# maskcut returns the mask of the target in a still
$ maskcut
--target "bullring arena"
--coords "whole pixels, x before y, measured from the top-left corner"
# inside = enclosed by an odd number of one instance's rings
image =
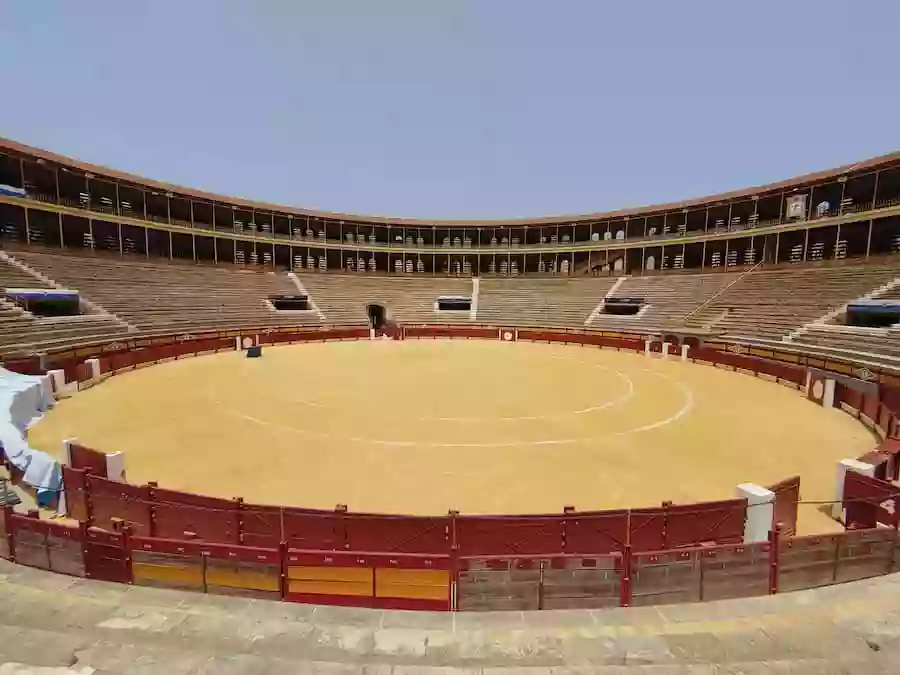
[[[775,184],[698,200],[582,217],[472,224],[344,216],[256,203],[156,182],[0,140],[0,333],[3,460],[10,479],[0,520],[0,566],[10,650],[50,665],[84,664],[113,670],[139,653],[171,668],[259,671],[301,663],[309,671],[533,668],[535,673],[578,662],[602,672],[640,672],[717,662],[741,672],[825,672],[831,666],[890,673],[899,648],[889,621],[896,615],[900,429],[900,156],[889,155]],[[48,646],[44,631],[65,634]]]
[[[91,447],[116,449],[125,452],[129,479],[140,484],[154,480],[169,488],[227,498],[238,495],[251,502],[329,509],[342,502],[359,511],[438,516],[452,509],[474,514],[554,513],[565,505],[594,510],[732,498],[737,483],[774,484],[787,475],[801,474],[806,499],[828,500],[834,496],[834,465],[847,455],[858,456],[873,448],[872,432],[839,410],[818,407],[788,388],[739,373],[620,352],[526,342],[436,340],[362,341],[275,347],[257,361],[233,352],[177,361],[128,373],[61,403],[29,435],[33,447],[58,453],[64,439],[75,438]],[[801,529],[818,531],[834,522],[814,509],[803,509]],[[725,393],[740,405],[721,405]]]

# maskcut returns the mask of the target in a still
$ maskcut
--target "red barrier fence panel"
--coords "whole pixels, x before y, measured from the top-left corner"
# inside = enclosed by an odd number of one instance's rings
[[[677,548],[687,546],[694,546],[706,543],[735,543],[743,541],[747,504],[745,499],[730,500],[683,505],[666,505],[665,510],[665,548]]]
[[[513,555],[542,554],[549,555],[563,553],[563,529],[564,515],[547,515],[545,516],[461,516],[456,519],[456,541],[460,555]]]
[[[621,597],[622,557],[617,553],[606,555],[590,556],[568,555],[542,556],[474,556],[460,558],[457,591],[457,609],[464,610],[496,611],[507,610],[524,611],[546,609],[586,609],[619,606]]]
[[[147,537],[153,533],[152,516],[152,506],[149,486],[138,486],[112,481],[89,475],[87,480],[90,508],[91,524],[109,530],[114,530],[114,519],[121,519],[129,526],[134,534]]]
[[[706,546],[633,554],[631,580],[632,588],[631,605],[666,604],[765,595],[769,593],[770,553],[771,548],[768,542],[752,544]]]
[[[781,533],[787,536],[795,535],[798,515],[798,505],[800,498],[800,476],[792,476],[768,488],[775,494],[774,503],[773,526],[776,524],[781,525]]]
[[[433,325],[429,326],[405,326],[406,338],[449,338],[472,339],[496,339],[498,334],[498,328],[471,326],[440,326]]]
[[[624,550],[629,534],[629,510],[624,510],[599,512],[573,512],[566,515],[564,522],[564,549],[566,554],[601,554]]]
[[[347,542],[344,524],[344,514],[341,510],[332,512],[300,509],[285,508],[282,515],[283,539],[290,548],[305,550],[332,551],[345,551]]]
[[[270,599],[281,599],[281,551],[276,548],[261,548],[220,544],[200,543],[198,552],[204,559],[203,570],[205,591],[211,593]]]
[[[863,397],[863,405],[860,411],[865,416],[874,423],[877,421],[879,406],[879,396],[877,392],[866,392]]]
[[[894,570],[895,549],[897,544],[897,532],[892,529],[874,528],[876,529],[848,531],[833,535],[814,535],[786,538],[779,542],[779,557],[778,574],[779,592],[811,588],[847,581],[882,575]]]
[[[203,496],[160,488],[151,485],[150,494],[153,504],[154,536],[172,539],[195,539],[203,541],[230,544],[240,544],[240,531],[239,502]]]
[[[847,471],[844,481],[843,505],[845,512],[845,524],[846,528],[867,529],[874,528],[879,523],[893,527],[897,525],[896,501],[900,494],[900,488],[888,482],[853,471]]]
[[[13,514],[13,510],[10,505],[0,506],[0,558],[7,559],[12,559],[14,556],[14,543],[12,537],[12,529],[11,518]]]
[[[374,576],[374,562],[364,553],[309,551],[291,548],[287,550],[284,566],[285,579],[284,598],[289,601],[322,604],[353,606],[372,606],[375,597]]]
[[[858,415],[863,403],[863,391],[854,389],[838,382],[836,384],[836,398],[839,407],[853,414]]]
[[[66,516],[81,522],[87,522],[89,518],[87,487],[87,474],[82,470],[63,465],[62,472],[64,491],[66,503]]]
[[[542,603],[541,592],[541,559],[537,557],[522,556],[516,557],[494,556],[460,557],[457,590],[457,609],[464,611],[470,610],[481,611],[527,611],[540,609]]]
[[[120,583],[131,583],[131,562],[129,553],[126,543],[126,535],[120,532],[111,532],[97,528],[85,528],[85,567],[86,577]]]
[[[393,609],[447,611],[451,610],[452,594],[452,562],[450,556],[442,555],[397,554],[367,554],[368,560],[373,567],[374,581],[374,607]]]
[[[81,529],[49,521],[41,521],[35,513],[32,517],[13,513],[9,519],[13,541],[13,547],[16,563],[74,576],[85,576],[82,535]]]
[[[661,507],[652,508],[630,509],[629,514],[628,542],[634,552],[649,551],[657,551],[665,548],[665,539],[666,523],[665,510]]]
[[[102,452],[77,443],[69,443],[69,464],[73,469],[86,470],[96,476],[105,478],[107,475],[106,454]]]
[[[606,555],[588,556],[569,555],[552,557],[542,562],[540,586],[541,609],[588,609],[620,606],[621,596],[622,557],[618,552]]]
[[[344,520],[347,550],[427,554],[438,554],[450,552],[450,517],[417,517],[346,513]]]
[[[284,539],[282,532],[282,516],[283,510],[279,507],[260,505],[242,504],[239,510],[241,545],[270,548],[278,547]]]

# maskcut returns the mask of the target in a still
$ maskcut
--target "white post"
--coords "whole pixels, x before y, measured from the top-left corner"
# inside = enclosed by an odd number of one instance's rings
[[[838,463],[837,468],[837,478],[835,496],[835,502],[832,506],[832,517],[841,522],[845,522],[845,511],[843,505],[843,495],[845,479],[847,471],[854,471],[874,478],[875,466],[853,459],[845,459]]]
[[[47,375],[51,378],[55,394],[57,399],[62,397],[66,390],[66,386],[65,371],[57,369],[48,371]]]
[[[94,382],[99,381],[100,377],[100,368],[99,359],[95,358],[91,358],[86,360],[91,372],[92,379]]]
[[[808,396],[810,391],[811,381],[811,371],[807,370],[806,376],[806,380],[804,390]]]
[[[652,341],[650,340],[645,340],[644,342],[645,348],[644,352],[645,356],[649,357],[650,355],[650,348]]]
[[[662,359],[667,359],[669,356],[671,344],[668,342],[662,342]]]
[[[64,459],[63,464],[68,466],[72,466],[71,451],[71,445],[77,442],[77,439],[73,438],[63,440],[63,453]]]
[[[237,351],[241,351],[242,347],[242,340],[241,336],[236,336],[235,339],[235,348]]]
[[[125,482],[125,455],[121,452],[106,453],[106,466],[107,478],[112,481],[121,482]]]
[[[830,408],[834,407],[834,399],[836,387],[836,381],[826,377],[825,382],[824,392],[822,400],[822,406],[826,408]]]
[[[685,362],[688,360],[689,346],[690,345],[682,344],[681,347],[681,361]]]
[[[744,532],[744,543],[750,543],[767,541],[773,524],[774,514],[774,505],[775,493],[768,489],[752,483],[746,483],[736,486],[736,496],[747,499],[747,514]]]

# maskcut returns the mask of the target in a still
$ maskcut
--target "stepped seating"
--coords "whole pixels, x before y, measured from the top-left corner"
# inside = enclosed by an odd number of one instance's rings
[[[0,298],[0,354],[6,355],[21,352],[28,353],[126,334],[126,328],[113,317],[105,314],[85,314],[67,317],[37,317],[19,307],[8,299]],[[50,288],[49,284],[6,260],[0,258],[0,285],[4,290],[10,288]]]
[[[730,336],[744,336],[778,340],[807,324],[820,318],[831,310],[869,293],[893,280],[900,272],[900,264],[865,264],[861,265],[849,265],[759,270],[747,274],[703,308],[704,312],[720,312],[721,318],[712,326]]]
[[[465,278],[414,276],[383,276],[342,274],[298,273],[297,277],[325,317],[324,322],[334,325],[367,325],[369,321],[366,306],[371,303],[384,306],[393,320],[406,324],[447,323],[453,324],[470,323],[469,312],[439,312],[433,308],[439,296],[470,296],[472,292],[472,280]]]
[[[612,288],[616,280],[612,278],[482,278],[480,285],[479,303],[477,321],[482,324],[521,326],[573,327],[581,329],[596,306]]]
[[[791,340],[791,344],[799,346],[823,347],[844,350],[856,353],[872,355],[876,354],[894,358],[900,358],[900,330],[892,328],[886,329],[855,328],[849,327],[833,330],[823,328],[809,327],[800,335]]]
[[[263,327],[313,325],[321,323],[316,312],[278,312],[266,301],[270,295],[297,295],[297,288],[286,275],[243,270],[234,267],[187,264],[165,260],[159,261],[111,257],[16,251],[14,257],[59,283],[80,291],[83,296],[143,332],[199,331],[240,327]]]
[[[681,325],[688,314],[738,278],[738,274],[728,273],[719,274],[661,275],[626,278],[614,293],[615,297],[626,297],[643,298],[646,302],[639,314],[631,316],[600,313],[594,317],[589,326],[593,328],[644,330],[655,330],[674,325]],[[702,327],[702,321],[694,327]]]
[[[0,285],[3,289],[14,288],[40,289],[51,287],[47,283],[17,266],[8,260],[0,258]]]

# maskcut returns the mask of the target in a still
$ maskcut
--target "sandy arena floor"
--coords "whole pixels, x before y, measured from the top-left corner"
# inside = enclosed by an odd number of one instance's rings
[[[759,379],[706,366],[651,359],[636,354],[559,345],[481,341],[408,341],[315,343],[266,349],[261,360],[228,353],[172,362],[119,375],[60,404],[29,433],[30,444],[60,457],[61,439],[72,437],[95,448],[124,451],[130,482],[156,480],[164,487],[226,497],[241,496],[249,502],[328,508],[343,502],[353,510],[438,515],[454,507],[465,513],[520,513],[559,512],[565,504],[582,509],[651,506],[668,499],[678,503],[731,497],[738,482],[770,483],[800,473],[804,500],[833,499],[836,461],[871,450],[875,439],[862,425],[836,409],[825,410],[804,399],[799,392]],[[817,508],[801,508],[801,530],[820,531],[834,526]]]

